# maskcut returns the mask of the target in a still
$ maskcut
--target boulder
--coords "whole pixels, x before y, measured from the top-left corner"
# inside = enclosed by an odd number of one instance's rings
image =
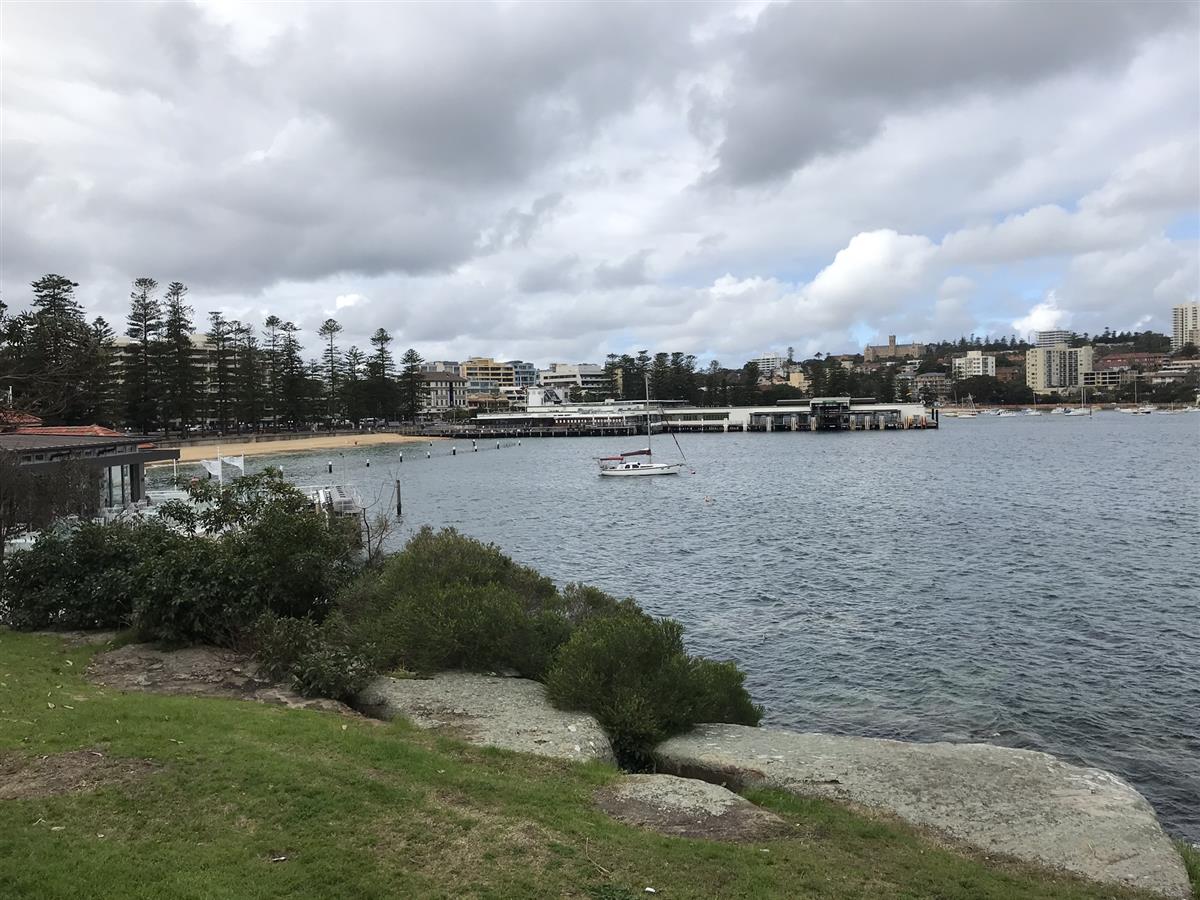
[[[428,679],[400,679],[383,676],[373,679],[356,699],[355,706],[369,715],[387,719],[402,715],[419,727],[438,730],[475,744],[576,761],[594,760],[615,761],[610,742],[594,718],[584,713],[564,712],[551,706],[540,683],[520,678],[447,671]]]
[[[779,816],[752,803],[726,788],[703,781],[662,774],[628,775],[601,789],[596,796],[597,805],[607,813],[620,821],[668,835],[726,841],[749,841],[779,836],[788,832],[788,826]]]
[[[980,850],[1063,870],[1097,881],[1142,889],[1170,898],[1189,898],[1191,889],[1179,854],[1163,831],[1149,803],[1131,786],[1107,771],[1070,765],[1046,753],[981,744],[919,743],[785,731],[734,725],[703,725],[656,748],[661,770],[742,787],[764,787],[834,800],[889,813],[915,825],[930,828]]]

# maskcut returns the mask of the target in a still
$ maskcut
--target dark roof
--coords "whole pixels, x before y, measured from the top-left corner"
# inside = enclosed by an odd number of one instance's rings
[[[19,452],[38,451],[50,449],[77,449],[93,447],[108,447],[126,445],[136,445],[138,441],[137,437],[122,435],[118,437],[104,436],[94,436],[29,433],[0,433],[0,449]]]
[[[467,383],[466,379],[454,373],[446,372],[422,372],[421,374],[423,381],[434,381],[456,383]]]

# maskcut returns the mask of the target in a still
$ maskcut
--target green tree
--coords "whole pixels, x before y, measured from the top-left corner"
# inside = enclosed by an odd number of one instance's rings
[[[279,327],[279,362],[281,385],[281,409],[284,420],[292,429],[308,422],[309,370],[302,358],[303,349],[297,337],[298,328],[291,321],[281,323]]]
[[[48,274],[32,283],[33,298],[28,312],[4,320],[5,347],[3,373],[5,381],[13,390],[14,405],[48,418],[58,418],[70,422],[80,421],[89,411],[88,399],[81,393],[81,378],[89,364],[87,354],[90,332],[74,294],[77,283],[57,274]]]
[[[231,338],[234,353],[233,390],[234,413],[239,423],[245,423],[257,431],[265,415],[263,381],[264,375],[263,356],[253,329],[247,325],[238,322],[233,324]]]
[[[153,278],[141,277],[134,280],[126,333],[131,340],[126,349],[123,375],[126,389],[126,416],[131,425],[142,432],[149,432],[159,420],[163,320],[161,304],[155,294],[159,285]]]
[[[282,336],[281,330],[283,323],[279,316],[271,315],[264,320],[264,327],[267,387],[267,403],[271,417],[277,430],[282,415],[283,403],[283,380],[280,347]]]
[[[199,382],[200,370],[196,363],[191,335],[194,329],[191,307],[186,304],[187,287],[176,280],[169,285],[164,297],[165,315],[163,329],[162,384],[164,425],[168,427],[173,420],[184,436],[188,426],[194,421],[198,394],[201,389]]]
[[[233,372],[232,326],[219,311],[209,312],[210,326],[206,336],[211,360],[210,375],[210,397],[212,415],[216,422],[218,429],[223,433],[228,429],[231,407]]]
[[[424,360],[415,349],[410,348],[404,354],[401,360],[401,371],[398,383],[401,419],[415,421],[424,407],[427,395],[427,384],[424,379],[421,367]]]
[[[368,364],[369,396],[373,413],[377,418],[387,419],[395,407],[394,362],[388,347],[393,338],[385,329],[379,327],[370,338],[374,351]]]
[[[366,386],[366,373],[367,363],[365,355],[357,346],[351,346],[346,352],[344,364],[343,401],[346,417],[357,427],[366,414],[367,407]]]
[[[334,318],[328,318],[320,327],[317,334],[328,342],[324,354],[328,403],[326,412],[329,420],[333,422],[339,404],[338,389],[338,373],[341,363],[341,355],[336,346],[335,341],[336,336],[344,329]]]
[[[103,317],[97,317],[90,327],[83,359],[82,394],[83,402],[87,412],[79,421],[114,425],[117,420],[116,379],[114,373],[114,361],[116,356],[115,333]]]

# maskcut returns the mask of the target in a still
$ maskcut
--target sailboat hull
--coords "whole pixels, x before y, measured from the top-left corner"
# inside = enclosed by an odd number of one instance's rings
[[[603,469],[599,471],[600,476],[613,477],[671,475],[678,474],[684,464],[651,464],[632,465],[628,467],[618,467]]]

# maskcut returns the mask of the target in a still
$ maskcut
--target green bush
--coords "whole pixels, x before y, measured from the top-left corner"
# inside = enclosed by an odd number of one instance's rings
[[[261,673],[275,681],[288,683],[304,696],[329,698],[348,701],[361,690],[375,670],[367,658],[351,650],[340,641],[337,628],[332,621],[319,625],[310,619],[300,619],[264,614],[257,622],[254,629],[255,653]]]
[[[273,477],[253,476],[214,494],[211,488],[197,488],[197,500],[212,507],[173,504],[156,520],[101,525],[89,523],[44,533],[33,548],[12,554],[5,562],[0,607],[0,620],[16,629],[132,627],[142,639],[178,643],[213,643],[227,646],[242,643],[263,611],[294,617],[325,617],[336,593],[354,571],[354,544],[340,522],[330,522],[314,510],[297,490]],[[192,534],[197,525],[224,528],[215,538]]]
[[[578,627],[559,651],[546,679],[548,697],[556,706],[592,713],[608,733],[619,761],[634,767],[645,765],[656,744],[703,721],[722,721],[755,726],[761,720],[762,709],[754,705],[744,687],[744,676],[735,665],[689,656],[683,646],[681,625],[673,620],[653,618],[643,613],[625,610],[615,614],[594,617]]]
[[[364,572],[341,596],[338,607],[345,616],[349,643],[369,656],[375,666],[382,670],[401,668],[427,673],[450,668],[485,669],[512,668],[525,677],[542,678],[559,646],[569,637],[570,624],[563,612],[563,602],[551,581],[530,568],[519,566],[494,547],[465,537],[450,529],[438,532],[423,528],[403,551],[387,559],[381,567]]]

